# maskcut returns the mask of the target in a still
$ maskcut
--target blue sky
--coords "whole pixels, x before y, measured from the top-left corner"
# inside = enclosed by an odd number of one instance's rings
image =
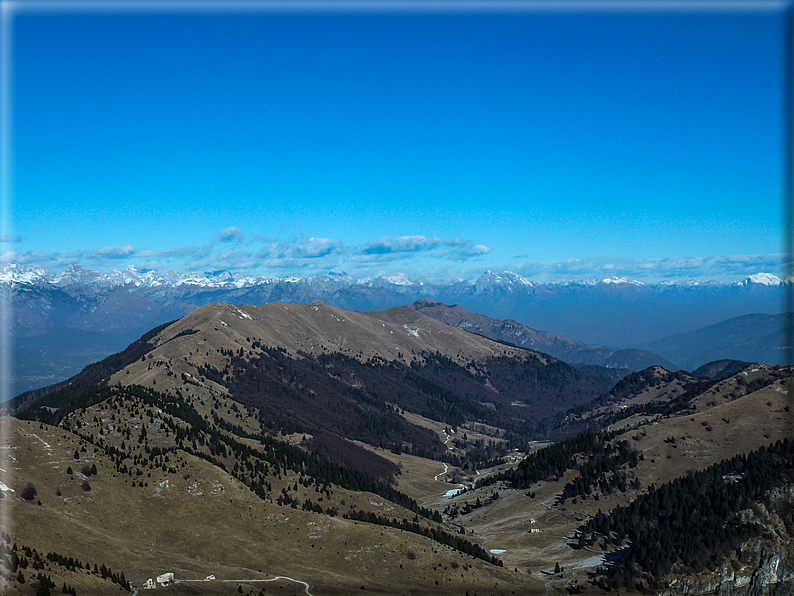
[[[310,275],[338,268],[360,278],[399,272],[432,278],[475,277],[487,269],[508,269],[539,280],[579,279],[613,273],[650,281],[672,278],[737,279],[762,270],[782,275],[781,36],[783,5],[757,4],[762,10],[689,10],[685,1],[680,11],[638,10],[635,2],[620,10],[556,11],[507,9],[485,13],[450,2],[450,10],[362,10],[245,11],[177,9],[170,11],[18,10],[12,14],[12,190],[2,248],[6,260],[59,271],[75,262],[92,269],[227,270],[254,275]]]

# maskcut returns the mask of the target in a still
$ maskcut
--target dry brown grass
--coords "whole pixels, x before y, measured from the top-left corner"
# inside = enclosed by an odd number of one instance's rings
[[[97,465],[98,475],[90,478],[91,493],[83,493],[78,486],[81,479],[66,475],[66,467],[74,463],[73,454],[80,442],[70,433],[51,427],[39,428],[39,424],[7,419],[8,436],[3,439],[13,459],[12,487],[18,492],[29,481],[36,485],[42,505],[31,504],[7,497],[3,502],[15,524],[10,530],[15,539],[44,553],[51,551],[106,565],[119,573],[122,569],[129,580],[139,586],[148,578],[167,571],[174,571],[179,579],[195,579],[214,573],[218,579],[255,579],[283,575],[310,582],[314,594],[344,594],[365,585],[369,593],[400,594],[404,592],[461,594],[466,591],[507,593],[519,587],[523,594],[542,590],[532,580],[468,557],[419,536],[397,530],[315,514],[262,502],[238,481],[203,460],[184,454],[177,457],[178,475],[152,470],[148,488],[134,488],[90,445],[80,461]],[[386,513],[391,504],[376,496],[339,490],[337,496],[360,501]],[[159,497],[154,496],[154,488],[162,485]],[[189,593],[189,586],[183,585],[180,593]]]
[[[444,481],[444,464],[359,444],[400,465],[397,488],[424,505],[441,509],[452,503],[483,501],[498,490],[498,500],[452,521],[466,528],[467,538],[489,549],[504,549],[502,570],[415,535],[383,527],[300,511],[261,501],[237,480],[206,461],[181,453],[171,463],[179,473],[145,470],[146,488],[134,487],[90,444],[76,465],[72,455],[81,441],[66,431],[8,418],[15,494],[29,481],[37,485],[41,506],[7,498],[2,503],[16,523],[11,532],[20,542],[122,570],[136,584],[165,571],[174,571],[180,579],[202,578],[211,573],[219,579],[264,578],[279,574],[310,582],[313,594],[346,594],[364,585],[370,594],[544,593],[546,582],[584,581],[600,551],[571,549],[567,544],[580,524],[599,509],[607,511],[638,496],[635,490],[558,506],[553,503],[565,484],[578,473],[571,470],[558,482],[544,482],[532,488],[534,499],[523,490],[488,487],[450,498],[443,494],[454,486]],[[748,371],[744,382],[728,379],[696,401],[697,413],[641,426],[623,435],[645,458],[633,472],[644,489],[651,483],[658,485],[728,457],[755,449],[792,433],[790,379],[741,397],[741,389],[763,370]],[[180,351],[218,366],[223,359],[216,349],[250,349],[249,338],[263,337],[255,309],[224,305],[196,312],[209,320],[189,321],[163,335],[153,358],[132,365],[113,379],[124,383],[157,381],[157,390],[183,385],[179,376],[168,376],[167,370],[196,371],[191,362],[174,356]],[[189,385],[197,412],[209,419],[212,407],[225,420],[257,433],[261,429],[253,413],[234,402],[214,383],[204,382],[202,387]],[[333,349],[355,355],[347,333],[351,325],[379,334],[383,328],[412,336],[400,311],[383,320],[372,318],[333,321],[312,349]],[[377,496],[334,488],[321,504],[343,513],[352,507],[386,516],[411,519],[414,515]],[[313,310],[311,305],[278,305],[287,312],[268,332],[273,345],[295,331],[278,325],[317,324],[317,317],[344,319],[338,310]],[[406,412],[405,420],[434,431],[447,444],[465,432],[470,440],[499,440],[500,428],[468,426],[448,436],[445,424]],[[107,426],[115,411],[105,403],[74,416],[95,437],[101,430],[105,443],[119,446],[123,436]],[[236,593],[237,584],[183,584],[168,590],[173,594]],[[91,493],[80,490],[81,479],[64,473],[68,464],[76,471],[83,464],[95,463],[100,473],[90,479]],[[632,403],[671,398],[681,387],[651,389],[635,397]],[[253,317],[234,333],[219,323],[235,309]],[[137,431],[145,421],[140,413],[116,410],[115,415]],[[273,480],[273,498],[299,478],[293,471]],[[181,329],[208,323],[213,333],[173,338]],[[173,446],[173,439],[149,428],[149,446]],[[291,493],[300,501],[320,498],[313,489],[301,486]],[[303,591],[294,584],[266,585],[282,594]],[[568,570],[559,578],[539,574],[553,569],[557,561]],[[257,594],[263,585],[252,583],[243,588]],[[302,339],[288,349],[307,349]],[[637,417],[620,424],[638,424],[645,419]],[[300,433],[290,438],[294,444],[304,437]],[[675,436],[675,445],[664,440]]]
[[[401,307],[379,312],[363,313],[338,309],[321,303],[303,304],[288,304],[276,302],[258,306],[237,306],[220,303],[202,307],[169,326],[150,341],[157,347],[142,361],[137,361],[110,377],[111,384],[139,384],[160,390],[175,389],[182,386],[181,374],[186,374],[199,386],[221,394],[229,394],[226,389],[210,380],[202,378],[197,368],[201,364],[223,369],[228,359],[217,350],[243,351],[245,355],[258,353],[252,344],[256,339],[270,347],[282,347],[294,358],[300,351],[311,354],[340,353],[365,361],[377,354],[384,359],[408,364],[422,357],[414,355],[424,351],[439,352],[464,365],[473,360],[480,361],[494,356],[507,355],[544,360],[544,356],[508,346],[445,324],[425,316],[410,308]],[[192,329],[202,329],[199,333],[179,335]]]

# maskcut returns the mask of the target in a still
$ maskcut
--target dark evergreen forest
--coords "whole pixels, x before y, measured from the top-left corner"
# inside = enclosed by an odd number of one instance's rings
[[[794,480],[794,440],[785,439],[751,453],[724,460],[700,472],[692,473],[657,488],[651,484],[647,492],[626,506],[618,508],[607,514],[600,512],[581,529],[580,544],[587,545],[600,541],[609,546],[626,548],[617,563],[603,570],[597,585],[607,588],[641,585],[643,580],[652,588],[659,587],[665,574],[678,565],[691,572],[715,569],[727,556],[745,541],[761,533],[759,526],[751,521],[744,521],[739,512],[753,509],[756,503],[763,502],[769,490]]]

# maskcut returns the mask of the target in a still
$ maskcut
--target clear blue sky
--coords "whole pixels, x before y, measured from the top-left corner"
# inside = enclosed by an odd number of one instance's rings
[[[307,275],[339,268],[359,277],[400,272],[431,277],[475,277],[487,269],[509,269],[537,279],[574,279],[616,273],[647,280],[702,277],[737,279],[760,270],[783,274],[777,263],[781,249],[781,9],[758,11],[634,11],[542,12],[392,11],[196,12],[17,11],[13,16],[13,188],[11,225],[1,247],[9,260],[59,271],[72,262],[99,269],[125,267],[203,271],[225,269],[248,274]]]

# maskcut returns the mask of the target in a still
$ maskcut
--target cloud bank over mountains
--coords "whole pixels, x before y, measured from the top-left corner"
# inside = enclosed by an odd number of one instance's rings
[[[356,278],[369,278],[403,272],[411,276],[432,279],[475,279],[486,269],[514,271],[525,277],[542,282],[557,282],[614,276],[627,277],[649,283],[680,280],[713,280],[728,283],[741,280],[759,271],[769,271],[784,278],[791,265],[791,258],[781,254],[747,255],[716,255],[650,258],[601,256],[550,261],[533,260],[532,254],[512,255],[499,254],[489,246],[467,238],[445,238],[421,235],[385,236],[352,246],[342,240],[323,237],[276,238],[248,234],[233,225],[215,234],[204,244],[153,249],[129,244],[104,246],[67,252],[21,251],[12,248],[20,236],[4,236],[0,241],[5,249],[0,255],[0,262],[40,267],[52,272],[61,271],[73,263],[101,271],[119,269],[130,265],[141,271],[163,272],[169,270],[200,273],[222,270],[248,275],[317,275],[333,270],[342,270]]]

